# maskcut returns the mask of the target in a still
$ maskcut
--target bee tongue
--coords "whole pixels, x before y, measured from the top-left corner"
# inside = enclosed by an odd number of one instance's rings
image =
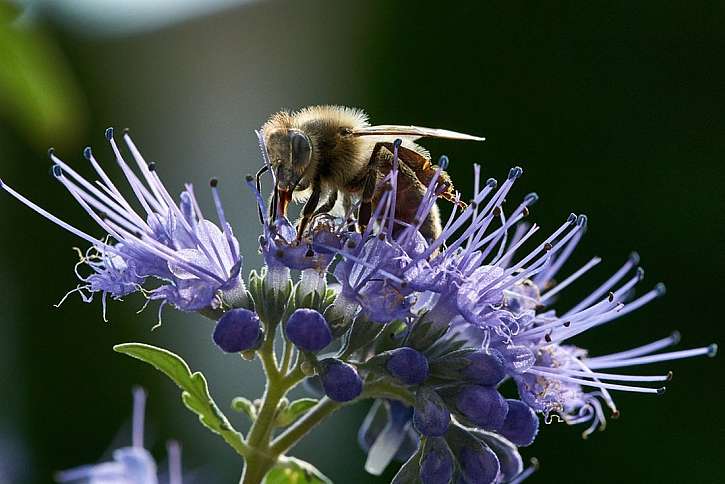
[[[292,190],[280,189],[278,191],[278,196],[279,202],[277,207],[279,216],[286,217],[287,209],[290,202],[292,198]]]

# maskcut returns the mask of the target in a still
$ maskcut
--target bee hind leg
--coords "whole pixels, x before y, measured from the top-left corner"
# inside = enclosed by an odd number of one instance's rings
[[[376,186],[377,178],[375,170],[370,170],[366,178],[362,194],[361,201],[358,211],[357,223],[359,232],[364,233],[370,221],[372,213],[372,201]]]

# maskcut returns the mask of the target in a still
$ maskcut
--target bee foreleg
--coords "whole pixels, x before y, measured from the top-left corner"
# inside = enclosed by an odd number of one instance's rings
[[[302,217],[297,228],[297,241],[301,240],[302,236],[307,225],[319,203],[321,192],[321,184],[319,179],[315,179],[312,184],[312,191],[303,208],[302,213]]]
[[[258,170],[255,177],[256,181],[256,189],[258,193],[262,194],[261,187],[261,176],[270,168],[265,164],[263,167]],[[260,223],[264,224],[262,209],[258,205],[258,214]]]

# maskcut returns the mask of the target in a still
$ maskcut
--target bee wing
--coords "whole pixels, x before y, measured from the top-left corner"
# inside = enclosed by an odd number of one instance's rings
[[[391,125],[378,125],[376,126],[369,126],[352,129],[352,136],[376,136],[384,138],[390,137],[392,139],[399,138],[414,141],[420,138],[427,137],[462,140],[479,141],[484,141],[485,138],[457,132],[448,130],[413,126]]]

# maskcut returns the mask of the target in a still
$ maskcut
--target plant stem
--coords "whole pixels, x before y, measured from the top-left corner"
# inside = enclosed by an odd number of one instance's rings
[[[271,444],[270,451],[278,455],[283,453],[291,448],[317,425],[324,419],[342,406],[342,404],[333,401],[324,396],[312,409],[275,439]]]
[[[245,465],[240,484],[258,484],[278,460],[280,453],[273,450],[270,445],[270,439],[275,427],[275,421],[280,403],[287,393],[302,380],[305,376],[298,367],[287,373],[285,367],[288,363],[283,355],[282,367],[278,367],[274,347],[275,331],[268,331],[264,342],[257,352],[260,358],[266,376],[267,382],[259,413],[253,423],[248,435],[247,444],[251,451],[245,459]]]

